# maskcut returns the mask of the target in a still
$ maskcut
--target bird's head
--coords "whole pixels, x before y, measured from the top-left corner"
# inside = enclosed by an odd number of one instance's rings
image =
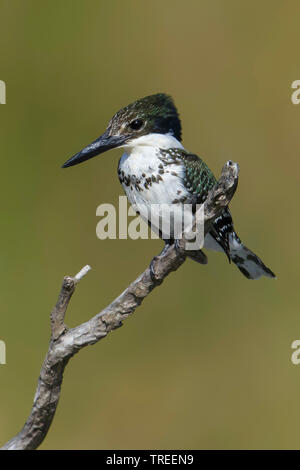
[[[160,93],[154,95],[148,96],[138,100],[130,104],[116,113],[111,119],[105,132],[93,142],[69,159],[63,166],[64,168],[75,165],[91,158],[113,148],[130,146],[134,145],[134,141],[140,137],[152,134],[170,134],[181,142],[181,126],[179,116],[176,108],[171,97],[165,94]]]

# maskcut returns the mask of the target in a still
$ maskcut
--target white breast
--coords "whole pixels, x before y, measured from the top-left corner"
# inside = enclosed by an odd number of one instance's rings
[[[170,204],[180,196],[185,190],[182,184],[183,172],[183,167],[176,164],[170,164],[162,169],[162,162],[159,158],[159,149],[148,146],[142,147],[135,147],[132,152],[124,153],[120,161],[119,169],[124,172],[125,176],[140,181],[138,190],[134,184],[127,185],[122,183],[124,189],[129,200],[133,204],[138,204],[141,202],[145,204]],[[158,182],[153,182],[147,185],[147,178],[153,177]]]
[[[173,203],[187,194],[186,190],[183,185],[184,167],[181,165],[171,163],[162,167],[162,162],[159,157],[160,155],[160,148],[170,148],[178,147],[183,148],[181,144],[172,136],[160,136],[158,133],[153,135],[141,137],[134,142],[123,155],[120,161],[119,167],[119,171],[124,173],[125,180],[122,184],[129,201],[141,215],[143,219],[150,219],[145,215],[145,211],[153,210],[153,206],[165,204],[168,205],[173,205],[173,210],[176,210],[176,205],[181,212],[181,204]],[[148,184],[149,178],[155,179]],[[157,211],[156,206],[153,211]],[[130,184],[127,180],[130,179]]]

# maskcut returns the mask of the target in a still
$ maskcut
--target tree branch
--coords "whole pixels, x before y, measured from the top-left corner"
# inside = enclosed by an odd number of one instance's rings
[[[123,321],[134,312],[148,294],[166,278],[172,271],[176,271],[184,262],[186,258],[185,245],[185,236],[176,243],[167,247],[158,256],[154,257],[150,265],[124,292],[102,311],[88,321],[72,329],[68,329],[64,322],[65,314],[76,285],[80,280],[91,268],[87,265],[74,277],[65,277],[62,284],[57,303],[51,313],[51,338],[48,351],[41,369],[33,405],[31,412],[22,430],[1,448],[8,450],[17,450],[36,449],[43,441],[53,420],[59,399],[64,370],[70,358],[86,346],[94,344],[103,338],[110,332],[121,326]],[[238,181],[238,164],[228,161],[224,167],[219,181],[210,192],[204,204],[204,235],[208,232],[212,223],[228,205],[232,198],[236,189]]]

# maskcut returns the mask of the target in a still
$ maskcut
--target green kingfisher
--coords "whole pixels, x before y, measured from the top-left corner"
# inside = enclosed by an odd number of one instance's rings
[[[165,204],[180,208],[185,204],[202,204],[205,200],[209,191],[216,183],[215,177],[203,160],[183,147],[181,135],[181,124],[178,112],[171,97],[161,92],[138,100],[121,109],[111,119],[104,134],[71,158],[64,164],[63,168],[76,165],[113,148],[122,147],[125,152],[119,161],[118,170],[118,176],[130,203],[135,207]],[[272,271],[251,251],[244,245],[234,230],[232,218],[228,207],[214,222],[210,231],[205,237],[204,248],[220,251],[226,254],[229,260],[233,262],[247,279],[257,279],[264,275],[271,278],[275,277]],[[200,249],[187,254],[191,258],[200,262],[205,262],[206,257]],[[172,235],[165,240],[167,244],[174,242]]]

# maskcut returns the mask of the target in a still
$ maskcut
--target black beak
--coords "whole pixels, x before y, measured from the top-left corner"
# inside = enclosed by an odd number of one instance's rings
[[[62,168],[64,168],[76,165],[91,158],[109,150],[120,146],[124,144],[128,136],[110,136],[107,130],[105,133],[89,145],[83,149],[68,160],[63,164]]]

